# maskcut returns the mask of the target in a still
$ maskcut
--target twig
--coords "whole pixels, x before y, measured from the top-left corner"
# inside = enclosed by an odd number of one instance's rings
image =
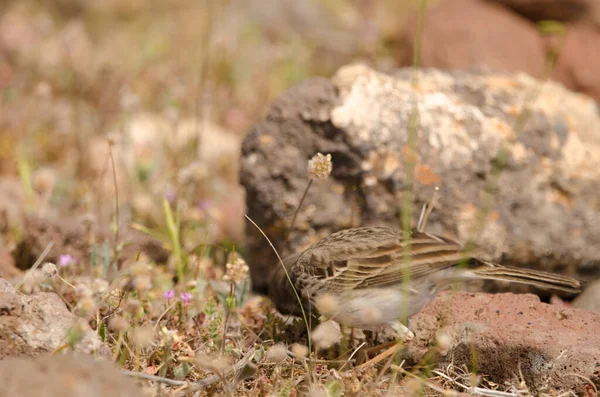
[[[439,187],[435,186],[434,192],[430,201],[427,205],[423,207],[423,210],[419,219],[417,227],[417,231],[421,232],[425,229],[428,217],[432,211],[437,202],[439,198]]]
[[[255,353],[255,349],[251,349],[244,357],[230,368],[221,374],[215,374],[207,377],[197,382],[189,384],[188,388],[177,393],[173,397],[183,397],[189,394],[205,388],[210,386],[225,378],[230,375],[239,373],[251,361]]]
[[[366,343],[367,342],[362,342],[351,354],[339,370],[341,372],[345,366],[349,363],[353,361],[353,358],[358,352]]]
[[[472,394],[487,397],[518,397],[518,394],[510,392],[505,392],[494,390],[486,389],[479,387],[473,387],[468,389],[468,392]]]
[[[427,386],[443,395],[449,391],[444,389],[422,378],[398,366],[392,366],[395,371],[398,372],[398,371],[404,374],[420,381],[422,384]]]
[[[595,384],[589,378],[579,374],[573,373],[566,373],[565,375],[573,376],[584,380],[589,383],[594,390],[595,394],[595,396],[599,396],[598,390]]]
[[[159,382],[162,383],[174,386],[185,386],[191,383],[187,381],[180,381],[167,378],[148,374],[138,372],[130,371],[126,371],[124,370],[121,372],[128,376],[146,380]]]
[[[380,362],[388,357],[393,356],[398,350],[400,345],[397,342],[395,345],[381,353],[372,359],[371,359],[364,363],[356,367],[356,370],[360,370],[365,369]]]
[[[175,302],[168,306],[165,310],[159,317],[154,327],[154,330],[155,332],[160,322],[165,315],[175,306],[177,302]]]

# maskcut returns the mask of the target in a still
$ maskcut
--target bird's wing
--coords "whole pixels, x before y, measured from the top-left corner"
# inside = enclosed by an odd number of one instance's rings
[[[321,280],[324,289],[332,292],[355,289],[390,286],[401,283],[406,280],[424,277],[440,269],[446,268],[458,263],[465,257],[461,251],[462,245],[454,241],[425,233],[414,232],[409,236],[404,232],[388,228],[359,228],[346,230],[336,233],[316,244],[303,253],[299,262],[303,264],[304,270],[309,269],[311,276]]]

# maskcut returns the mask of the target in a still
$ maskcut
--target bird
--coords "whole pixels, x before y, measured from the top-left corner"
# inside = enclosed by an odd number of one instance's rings
[[[407,231],[386,227],[360,227],[338,231],[319,241],[304,250],[286,257],[270,274],[268,296],[280,314],[298,316],[317,313],[342,325],[365,330],[378,330],[390,327],[399,337],[409,341],[414,335],[401,321],[420,311],[430,303],[440,291],[458,281],[477,279],[501,280],[532,285],[539,287],[577,293],[581,291],[583,282],[573,278],[547,272],[523,268],[505,266],[479,259],[469,253],[461,243],[447,238],[417,230]]]

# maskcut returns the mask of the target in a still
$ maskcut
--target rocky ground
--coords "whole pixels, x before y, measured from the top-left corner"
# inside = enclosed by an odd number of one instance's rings
[[[445,0],[429,4],[423,26],[412,4],[387,1],[250,1],[246,2],[11,0],[0,3],[0,367],[0,396],[190,395],[329,396],[376,395],[595,396],[600,385],[600,238],[598,202],[600,119],[597,102],[600,84],[594,76],[600,5],[593,0]],[[478,246],[478,254],[491,261],[557,272],[587,281],[590,285],[578,296],[499,283],[469,284],[443,294],[408,322],[417,337],[401,345],[397,355],[367,351],[387,335],[347,330],[329,322],[308,324],[278,315],[268,300],[250,291],[264,289],[270,269],[278,263],[273,250],[244,214],[258,225],[282,255],[299,250],[335,230],[361,225],[398,226],[404,221],[415,223],[422,206],[439,186],[439,201],[428,222],[426,230]],[[308,160],[318,152],[332,155],[332,176],[311,184],[288,240],[284,237],[309,181]],[[409,69],[419,35],[422,71]]]

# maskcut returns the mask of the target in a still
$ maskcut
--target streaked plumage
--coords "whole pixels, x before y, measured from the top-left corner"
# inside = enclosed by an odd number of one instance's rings
[[[348,326],[365,329],[372,329],[387,325],[397,328],[399,316],[410,316],[428,304],[442,288],[454,281],[478,278],[502,280],[530,284],[545,288],[552,288],[575,293],[581,290],[581,282],[575,279],[541,271],[502,266],[467,256],[461,244],[445,238],[421,232],[414,232],[409,236],[403,231],[382,227],[369,227],[343,230],[327,237],[302,252],[285,258],[284,263],[290,278],[300,296],[306,311],[316,306],[322,314]],[[300,306],[283,268],[280,263],[272,274],[269,289],[269,296],[282,314],[301,314]],[[327,308],[319,307],[319,299],[324,296],[333,297],[334,305],[329,298]]]

